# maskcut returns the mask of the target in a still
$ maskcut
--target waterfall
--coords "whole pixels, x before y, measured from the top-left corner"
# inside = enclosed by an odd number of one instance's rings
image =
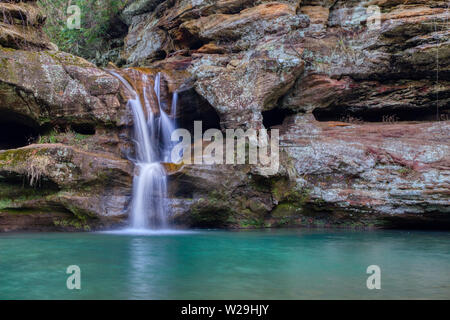
[[[173,94],[172,104],[171,109],[171,115],[174,122],[175,127],[176,125],[176,118],[178,102],[178,93],[176,90]]]
[[[142,76],[143,107],[139,95],[133,87],[120,75],[113,71],[109,71],[120,80],[133,96],[128,102],[128,106],[132,111],[134,122],[134,141],[136,148],[136,157],[134,160],[138,172],[134,178],[133,183],[133,193],[131,206],[130,225],[132,229],[144,230],[147,229],[164,229],[168,227],[167,192],[167,181],[166,172],[161,162],[170,162],[170,155],[172,147],[171,134],[175,127],[175,122],[174,117],[170,118],[161,106],[160,86],[161,78],[160,72],[155,77],[155,84],[154,89],[148,86],[149,83],[147,74]],[[147,91],[149,88],[155,92],[157,97],[159,114],[154,114],[151,103],[147,97]],[[146,111],[147,120],[144,111]]]

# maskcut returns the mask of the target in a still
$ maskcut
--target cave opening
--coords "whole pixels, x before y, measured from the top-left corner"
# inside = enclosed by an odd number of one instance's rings
[[[327,108],[316,108],[313,112],[315,119],[322,122],[333,121],[337,121],[354,123],[363,122],[381,122],[390,123],[406,121],[440,121],[448,115],[448,110],[440,110],[439,115],[436,111],[436,108],[432,107],[414,108],[403,107],[375,108],[371,109],[365,108],[356,108],[348,106],[335,106]]]
[[[79,124],[73,124],[71,125],[71,129],[76,133],[84,135],[95,135],[96,131],[96,128],[94,124],[88,123],[81,123]]]
[[[17,196],[17,193],[27,194],[28,193],[35,194],[35,190],[40,190],[46,193],[50,193],[59,191],[60,189],[56,183],[46,178],[42,178],[35,184],[31,186],[29,177],[26,175],[22,175],[12,172],[0,172],[0,188],[3,187],[3,189],[7,188],[8,190],[7,195],[5,192],[4,196],[8,196],[13,197]]]
[[[437,212],[431,212],[424,215],[405,214],[400,216],[390,216],[382,218],[384,221],[383,228],[388,229],[411,230],[450,230],[450,218],[447,213],[435,211]]]
[[[111,17],[105,33],[106,37],[111,40],[116,39],[120,39],[125,38],[128,33],[128,25],[124,22],[120,16],[115,16]],[[118,41],[119,43],[123,45],[123,41]]]
[[[262,112],[263,122],[264,127],[268,129],[272,127],[274,127],[282,125],[286,119],[287,118],[295,114],[295,112],[289,109],[282,108],[278,107],[275,108],[267,111]]]
[[[155,52],[152,58],[156,60],[164,60],[167,56],[167,52],[163,50],[159,50]]]
[[[26,146],[33,143],[38,139],[39,133],[39,128],[38,124],[28,117],[17,114],[10,112],[0,112],[0,150],[14,149]]]
[[[204,41],[197,36],[193,34],[192,34],[187,30],[183,28],[180,28],[178,32],[180,33],[175,36],[174,34],[175,41],[178,48],[183,49],[196,50],[202,47],[205,43],[205,41]]]
[[[192,88],[188,89],[189,90],[180,91],[178,95],[179,97],[176,118],[179,127],[189,130],[193,135],[194,131],[194,121],[202,121],[202,129],[203,133],[209,129],[221,129],[219,115],[212,105],[211,106],[207,100],[201,96]]]

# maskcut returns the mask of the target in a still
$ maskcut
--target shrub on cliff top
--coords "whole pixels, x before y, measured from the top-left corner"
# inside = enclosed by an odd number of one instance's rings
[[[38,4],[47,16],[47,20],[45,30],[51,40],[62,50],[87,59],[92,60],[109,48],[109,40],[114,37],[110,33],[113,18],[123,9],[128,0],[38,0]],[[81,10],[81,29],[69,29],[67,26],[67,20],[70,15],[67,12],[67,8],[72,5],[77,5]]]

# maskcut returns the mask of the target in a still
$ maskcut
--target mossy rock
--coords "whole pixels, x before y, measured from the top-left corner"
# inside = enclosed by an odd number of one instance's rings
[[[197,201],[197,203],[192,206],[190,212],[190,221],[193,226],[202,227],[225,227],[229,225],[229,219],[232,212],[230,205],[229,205],[216,190],[210,193],[207,199],[202,198]]]
[[[222,208],[218,209],[213,206],[209,207],[201,207],[203,208],[195,207],[191,208],[190,220],[192,225],[198,227],[225,227],[229,225],[228,220],[230,213],[230,211]]]

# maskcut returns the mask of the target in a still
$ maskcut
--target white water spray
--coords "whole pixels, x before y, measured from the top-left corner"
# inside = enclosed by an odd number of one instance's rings
[[[168,227],[167,192],[167,185],[166,172],[160,161],[169,162],[172,145],[170,138],[172,132],[175,128],[175,120],[169,118],[165,111],[161,107],[160,86],[161,76],[159,72],[156,76],[154,89],[158,100],[159,115],[154,113],[151,107],[151,102],[147,99],[148,81],[147,75],[143,75],[142,81],[143,85],[143,97],[145,106],[142,105],[138,94],[126,80],[114,71],[109,71],[123,83],[134,97],[128,101],[128,105],[132,111],[134,120],[134,128],[136,151],[136,156],[135,163],[138,169],[138,174],[134,177],[133,186],[133,195],[131,209],[130,223],[132,228],[140,230],[151,229],[164,229]],[[145,118],[144,107],[147,113],[147,119]]]

